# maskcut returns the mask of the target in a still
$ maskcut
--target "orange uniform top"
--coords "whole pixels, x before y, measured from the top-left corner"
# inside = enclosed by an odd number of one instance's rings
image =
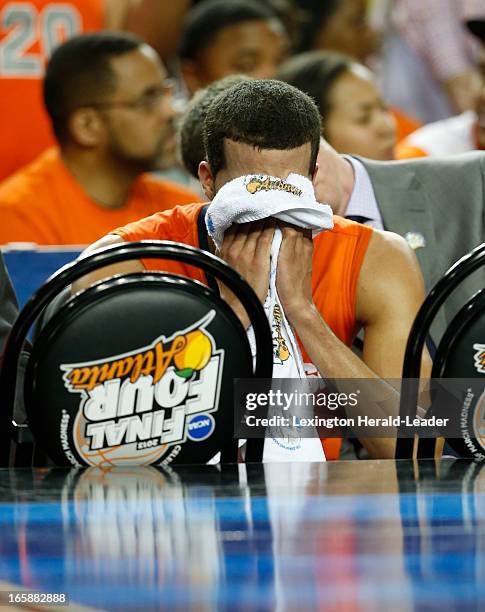
[[[58,149],[52,148],[43,153],[33,162],[2,183],[0,187],[0,244],[11,242],[33,242],[42,245],[90,244],[119,226],[162,210],[197,200],[197,195],[183,187],[142,174],[135,182],[125,205],[114,209],[102,207],[88,196],[63,163]]]
[[[334,228],[318,235],[314,241],[313,274],[313,299],[321,315],[339,339],[348,346],[352,345],[356,331],[356,317],[355,313],[357,282],[362,264],[372,232],[371,228],[334,215]],[[175,208],[129,224],[112,232],[129,241],[152,239],[159,240],[169,240],[208,250],[209,248],[205,226],[205,216],[206,204],[194,204]],[[203,271],[179,262],[148,259],[142,261],[146,269],[171,272],[189,277],[208,285],[208,279]],[[341,443],[341,439],[325,439],[324,444],[327,459],[338,458]],[[303,359],[307,364],[310,360],[302,346]]]
[[[47,60],[55,47],[68,38],[79,33],[101,30],[104,24],[104,0],[70,0],[59,2],[44,0],[0,1],[0,181],[37,157],[40,152],[55,143],[42,98],[42,80]]]

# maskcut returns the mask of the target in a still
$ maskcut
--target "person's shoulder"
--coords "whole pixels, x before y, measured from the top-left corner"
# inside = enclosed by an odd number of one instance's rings
[[[458,168],[465,165],[484,163],[485,157],[485,151],[481,151],[475,150],[454,155],[438,157],[423,157],[415,159],[411,159],[387,161],[379,161],[359,158],[367,168],[383,168],[397,171],[412,168]]]
[[[406,170],[412,170],[423,184],[433,179],[437,180],[441,183],[450,185],[465,184],[469,186],[476,183],[478,177],[481,176],[483,182],[485,175],[485,151],[471,151],[464,153],[441,157],[430,157],[411,160],[393,162],[399,169]]]
[[[385,182],[391,186],[396,184],[396,179],[399,183],[405,178],[416,176],[427,182],[435,178],[441,181],[476,181],[476,173],[485,174],[485,151],[471,151],[464,153],[440,157],[423,157],[415,159],[408,159],[389,161],[381,161],[359,158],[366,169],[372,182]]]
[[[183,185],[170,181],[148,174],[142,174],[137,181],[137,188],[146,190],[150,197],[159,199],[170,205],[184,204],[197,202],[201,202],[201,196]]]
[[[359,287],[365,287],[367,291],[375,292],[379,291],[384,296],[396,291],[400,291],[408,286],[410,291],[412,286],[420,290],[424,287],[421,271],[414,252],[403,237],[393,232],[374,229],[371,236],[365,255],[359,279]]]
[[[333,215],[333,221],[334,225],[331,231],[334,234],[345,236],[344,235],[355,237],[366,236],[371,234],[374,230],[370,227],[346,218],[342,217],[338,215]]]
[[[405,239],[395,232],[384,230],[373,229],[370,237],[369,252],[371,256],[375,256],[377,261],[382,257],[390,256],[391,257],[409,257],[414,255],[412,250]]]
[[[422,285],[422,275],[414,252],[403,237],[394,232],[374,229],[372,233],[364,259],[359,280],[359,285],[374,288],[381,287],[384,293],[391,292],[404,287],[406,283]]]
[[[333,229],[321,232],[314,240],[315,261],[323,264],[327,257],[335,257],[346,261],[349,255],[354,262],[361,261],[367,248],[372,235],[375,230],[370,227],[342,217],[335,215],[333,217]]]
[[[193,235],[196,230],[199,215],[204,203],[194,203],[176,206],[172,208],[158,212],[150,216],[128,224],[111,232],[118,235],[124,239],[130,241],[149,239],[171,240],[181,242],[187,242],[189,236]]]
[[[9,177],[0,183],[0,204],[3,206],[9,206],[24,205],[27,201],[32,208],[37,204],[42,205],[44,199],[50,190],[60,162],[59,161],[57,150],[53,148],[45,151],[33,161],[19,170]]]
[[[372,232],[372,228],[367,225],[362,225],[362,223],[358,223],[349,219],[347,219],[338,215],[333,215],[333,227],[332,231],[337,232],[341,234],[348,234],[355,235],[368,232]]]

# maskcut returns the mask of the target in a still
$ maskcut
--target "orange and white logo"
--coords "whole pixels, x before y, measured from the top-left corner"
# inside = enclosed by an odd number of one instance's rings
[[[302,190],[296,186],[279,178],[271,180],[269,176],[250,175],[245,178],[245,185],[246,189],[251,195],[263,191],[283,191],[294,195],[300,197],[302,196]]]
[[[485,344],[473,344],[473,348],[475,351],[474,359],[475,369],[480,373],[485,374]]]
[[[273,314],[272,331],[274,363],[281,365],[288,360],[291,355],[286,340],[282,334],[281,328],[282,326],[282,314],[280,306],[276,303],[273,308]]]
[[[216,315],[213,309],[207,315],[186,329],[180,330],[169,337],[160,336],[149,345],[129,352],[94,361],[60,365],[65,386],[70,393],[79,393],[82,399],[72,427],[72,437],[78,455],[89,465],[104,467],[119,465],[145,465],[171,462],[179,452],[188,435],[192,440],[197,438],[190,435],[190,428],[194,415],[207,414],[217,410],[221,379],[224,351],[216,347],[215,340],[206,328]],[[76,463],[70,448],[69,429],[70,414],[63,410],[60,431],[62,448],[70,461]],[[213,418],[208,416],[207,423],[210,429],[202,439],[206,439],[213,432]],[[201,426],[194,421],[194,427]]]

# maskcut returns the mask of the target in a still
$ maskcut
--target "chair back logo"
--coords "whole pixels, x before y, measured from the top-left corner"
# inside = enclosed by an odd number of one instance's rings
[[[92,361],[61,365],[64,384],[69,393],[80,395],[80,405],[75,417],[66,410],[62,411],[60,434],[63,451],[70,462],[79,466],[76,455],[86,464],[96,466],[168,464],[178,455],[185,440],[199,441],[207,439],[215,430],[215,422],[210,413],[217,411],[225,350],[217,348],[214,338],[206,329],[215,316],[215,311],[211,310],[196,323],[167,337],[161,335],[149,345],[126,353]]]
[[[485,344],[473,344],[473,348],[475,352],[474,359],[475,368],[480,374],[485,374]]]

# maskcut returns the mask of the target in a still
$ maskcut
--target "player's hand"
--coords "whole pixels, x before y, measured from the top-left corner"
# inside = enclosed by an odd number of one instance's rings
[[[264,303],[269,289],[270,261],[271,246],[275,228],[275,223],[270,218],[261,221],[242,224],[235,224],[226,231],[221,249],[217,254],[236,270],[253,288],[261,302]],[[221,295],[233,308],[246,328],[249,324],[249,319],[239,301],[224,285],[220,284]]]
[[[312,305],[312,271],[313,243],[311,231],[286,224],[280,224],[283,236],[278,261],[276,283],[278,293],[285,314],[290,321],[302,314],[305,309]]]

